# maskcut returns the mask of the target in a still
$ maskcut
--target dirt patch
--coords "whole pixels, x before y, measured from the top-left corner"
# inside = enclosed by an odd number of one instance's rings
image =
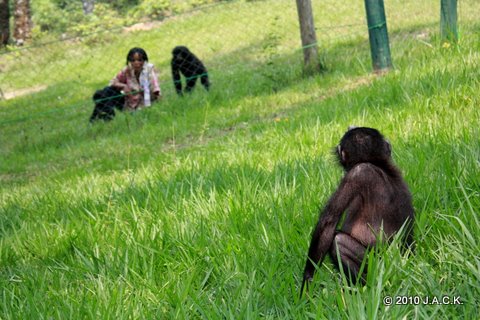
[[[352,91],[362,86],[367,86],[371,84],[375,79],[382,75],[387,73],[389,71],[383,71],[385,72],[377,73],[373,73],[363,76],[354,79],[348,83],[347,84],[343,89],[343,91]]]
[[[129,32],[142,31],[146,31],[151,30],[157,27],[161,24],[162,24],[162,21],[152,21],[150,22],[136,23],[136,24],[126,27],[123,28],[123,31],[128,33]]]
[[[4,92],[0,90],[0,100],[7,100],[15,98],[33,93],[36,93],[44,90],[48,87],[45,85],[39,85],[34,87],[28,88],[20,89],[12,91]]]
[[[189,12],[185,12],[180,15],[174,14],[170,12],[165,13],[163,19],[152,21],[140,22],[129,26],[123,27],[123,32],[125,32],[148,31],[158,27],[164,23],[186,18],[198,14],[201,10],[193,10]]]

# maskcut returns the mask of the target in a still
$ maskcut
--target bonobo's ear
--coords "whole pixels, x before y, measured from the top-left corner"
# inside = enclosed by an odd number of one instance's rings
[[[386,139],[384,139],[385,143],[386,149],[388,156],[391,156],[391,146],[390,142]]]
[[[341,163],[345,163],[346,159],[346,153],[342,150],[341,145],[338,145],[337,148],[337,152],[338,158],[339,158]]]
[[[358,126],[352,125],[349,126],[347,131],[348,131],[358,128]]]

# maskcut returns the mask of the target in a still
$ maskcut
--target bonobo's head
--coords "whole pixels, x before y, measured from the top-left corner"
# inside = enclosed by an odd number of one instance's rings
[[[337,147],[336,154],[341,165],[348,171],[354,166],[359,163],[367,162],[375,164],[383,164],[390,161],[391,157],[391,148],[390,144],[382,135],[378,130],[372,128],[362,127],[351,127],[345,134]]]
[[[109,98],[104,89],[102,89],[96,91],[93,96],[94,103],[100,108],[104,108],[107,105]]]
[[[172,51],[173,59],[179,61],[180,61],[186,58],[190,53],[189,49],[185,46],[176,46]]]
[[[122,109],[124,104],[125,99],[121,92],[111,87],[105,87],[104,89],[98,90],[94,93],[93,98],[94,103],[98,108],[103,109],[107,108],[110,109],[117,108]]]

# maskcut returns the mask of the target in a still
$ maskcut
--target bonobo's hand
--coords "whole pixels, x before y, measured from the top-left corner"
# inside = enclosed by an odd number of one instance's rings
[[[307,258],[303,276],[304,281],[312,281],[314,275],[315,269],[315,267],[310,259],[311,258]]]
[[[314,275],[315,269],[316,271],[315,266],[310,259],[311,258],[308,258],[305,266],[304,273],[304,278],[307,279],[312,280]]]
[[[300,299],[302,296],[305,284],[307,284],[307,291],[308,289],[309,283],[312,282],[313,278],[313,274],[314,268],[313,270],[307,269],[308,265],[305,270],[304,273],[303,279],[300,291]]]
[[[122,92],[124,95],[128,95],[131,94],[132,90],[128,85],[124,85],[123,89],[122,87]]]

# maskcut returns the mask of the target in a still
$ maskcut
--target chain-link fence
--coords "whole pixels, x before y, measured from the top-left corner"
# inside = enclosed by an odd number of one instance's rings
[[[238,74],[249,75],[248,89],[256,91],[259,83],[268,80],[276,86],[288,85],[286,74],[301,73],[303,60],[297,10],[294,0],[269,0],[264,1],[232,1],[215,4],[157,21],[151,21],[95,32],[84,36],[48,41],[39,41],[21,47],[0,51],[0,122],[2,126],[43,115],[54,118],[56,113],[83,116],[91,111],[93,105],[91,98],[94,91],[108,84],[109,80],[125,65],[126,54],[130,48],[138,46],[144,48],[159,72],[159,78],[164,100],[176,98],[170,70],[171,50],[178,45],[186,45],[207,65],[213,88],[217,90],[235,90],[235,85],[223,86],[238,81]],[[322,61],[330,71],[342,72],[340,65],[349,68],[357,68],[359,73],[368,73],[372,71],[364,1],[340,2],[332,0],[320,1],[312,0],[319,50]],[[393,61],[395,67],[395,57],[406,54],[405,50],[419,46],[437,46],[440,27],[440,0],[384,0]],[[460,40],[468,35],[463,27],[477,21],[480,10],[480,2],[476,0],[460,0],[458,4],[458,20]],[[11,111],[26,109],[24,114]]]

